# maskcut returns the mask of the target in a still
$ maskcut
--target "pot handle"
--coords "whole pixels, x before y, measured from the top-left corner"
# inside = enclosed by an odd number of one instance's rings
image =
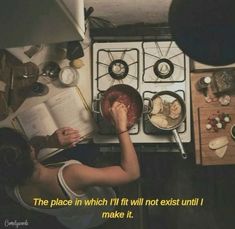
[[[148,114],[151,113],[151,112],[153,108],[153,103],[151,98],[146,97],[146,98],[143,99],[143,101],[147,101],[150,103],[148,105],[144,104],[143,105],[143,112],[144,114]]]
[[[100,110],[96,110],[95,107],[95,103],[99,103],[100,101],[100,99],[95,99],[92,101],[91,108],[93,113],[101,114],[99,113],[101,113]],[[99,109],[99,106],[98,107]]]
[[[173,129],[173,134],[175,138],[176,142],[177,142],[180,149],[181,153],[183,159],[187,159],[187,153],[185,151],[179,135],[176,129]]]

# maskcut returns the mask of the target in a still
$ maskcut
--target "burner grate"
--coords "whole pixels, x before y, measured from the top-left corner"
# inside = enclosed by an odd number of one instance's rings
[[[181,50],[176,46],[175,47],[174,42],[142,42],[143,56],[143,81],[147,83],[151,83],[155,82],[162,83],[166,83],[181,82],[185,81],[186,74],[185,69],[185,56]]]
[[[139,49],[123,49],[119,50],[113,49],[115,50],[107,49],[101,49],[97,51],[97,77],[96,75],[97,89],[100,91],[105,91],[110,87],[116,84],[126,84],[131,86],[137,90],[139,86]]]

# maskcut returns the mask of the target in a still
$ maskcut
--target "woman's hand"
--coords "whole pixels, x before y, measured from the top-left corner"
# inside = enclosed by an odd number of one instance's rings
[[[79,142],[80,138],[78,131],[72,128],[68,127],[64,127],[64,128],[57,129],[50,137],[49,135],[48,144],[51,147],[61,148],[68,147],[73,147]]]
[[[110,113],[113,120],[116,128],[118,132],[122,132],[127,130],[127,126],[128,122],[127,117],[127,107],[122,103],[116,101],[116,102],[113,103],[112,108],[110,108]]]

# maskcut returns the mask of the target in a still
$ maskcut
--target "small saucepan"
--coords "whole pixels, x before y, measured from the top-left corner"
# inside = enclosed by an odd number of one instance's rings
[[[176,141],[177,142],[181,152],[183,159],[187,159],[187,155],[182,144],[180,137],[177,131],[177,129],[183,122],[185,118],[186,114],[186,107],[184,102],[182,98],[177,94],[173,92],[169,91],[162,91],[158,93],[157,93],[151,98],[146,98],[144,99],[149,101],[148,107],[149,105],[147,116],[150,122],[157,128],[164,131],[172,131]]]
[[[123,103],[128,108],[127,115],[128,120],[128,124],[127,128],[130,129],[139,119],[143,111],[143,102],[141,97],[138,91],[132,87],[128,85],[124,84],[119,84],[112,86],[102,94],[101,98],[97,99],[93,101],[92,108],[92,112],[101,114],[104,119],[111,123],[112,123],[112,119],[110,115],[110,109],[115,101],[117,101]],[[99,102],[98,110],[95,109],[94,102],[98,102],[97,101]]]

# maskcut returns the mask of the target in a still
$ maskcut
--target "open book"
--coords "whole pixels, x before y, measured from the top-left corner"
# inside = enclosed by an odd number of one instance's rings
[[[78,92],[76,87],[72,87],[64,90],[60,93],[50,98],[44,102],[40,104],[34,106],[29,109],[22,112],[17,115],[16,119],[24,131],[26,135],[29,139],[35,136],[42,136],[49,135],[53,134],[56,129],[63,127],[71,127],[78,130],[82,140],[89,136],[93,132],[95,127],[90,110],[89,110],[87,105],[84,100]],[[48,157],[53,155],[59,151],[59,149],[45,148],[40,151],[38,156],[39,160],[43,160]]]

